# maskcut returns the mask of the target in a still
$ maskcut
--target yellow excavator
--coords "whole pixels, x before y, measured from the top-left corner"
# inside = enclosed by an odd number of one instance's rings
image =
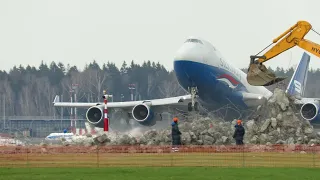
[[[278,37],[274,39],[272,43],[265,48],[256,55],[250,56],[250,64],[248,70],[247,76],[247,80],[250,85],[257,86],[268,86],[277,83],[287,78],[285,77],[278,77],[273,73],[266,68],[262,63],[263,63],[290,49],[296,45],[305,50],[319,57],[320,57],[320,45],[308,40],[304,39],[304,36],[311,30],[315,32],[320,35],[317,31],[314,30],[309,22],[305,21],[298,21],[298,22]],[[269,50],[262,56],[257,55],[269,47],[276,42],[277,44]],[[279,43],[278,41],[282,38],[283,38]]]

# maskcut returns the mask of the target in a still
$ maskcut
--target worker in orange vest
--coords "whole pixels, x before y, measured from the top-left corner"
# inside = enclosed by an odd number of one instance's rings
[[[178,146],[182,145],[181,144],[181,133],[178,126],[178,119],[179,118],[175,117],[174,116],[172,124],[170,125],[172,125],[172,129],[171,133],[172,137],[172,148],[175,152],[176,151],[178,150]]]
[[[237,124],[235,126],[235,130],[233,136],[233,137],[236,141],[236,145],[243,145],[243,138],[245,134],[245,130],[243,126],[242,127],[242,122],[241,120],[237,120]]]

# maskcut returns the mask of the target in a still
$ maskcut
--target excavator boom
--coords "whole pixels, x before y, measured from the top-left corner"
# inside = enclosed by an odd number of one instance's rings
[[[311,24],[306,21],[299,21],[278,37],[274,39],[272,43],[269,46],[275,43],[278,43],[274,46],[263,55],[261,56],[250,56],[250,64],[248,69],[247,80],[249,84],[256,86],[268,86],[286,79],[286,77],[278,77],[273,73],[268,70],[262,63],[263,63],[290,49],[297,45],[302,48],[314,54],[318,52],[318,56],[320,57],[320,46],[310,41],[303,39],[304,37],[312,28]]]
[[[307,51],[320,58],[320,45],[311,41],[305,39],[300,41],[299,40],[298,45],[299,47]]]

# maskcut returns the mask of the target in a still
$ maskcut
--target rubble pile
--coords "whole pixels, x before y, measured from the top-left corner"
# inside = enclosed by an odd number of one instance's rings
[[[283,90],[275,89],[274,94],[266,103],[258,107],[257,109],[251,117],[255,117],[253,119],[243,120],[243,124],[246,130],[244,141],[247,144],[320,144],[320,134],[315,133],[312,127],[308,121],[298,118],[294,113],[293,109],[294,107],[290,105],[290,101]],[[234,144],[235,142],[232,137],[236,120],[230,122],[226,122],[216,119],[212,119],[208,117],[200,117],[190,122],[184,122],[182,120],[179,124],[179,128],[182,133],[181,140],[183,145],[222,145]],[[88,134],[83,136],[77,136],[73,137],[71,142],[63,141],[64,144],[75,144],[88,146],[100,144],[101,145],[171,145],[171,128],[168,124],[168,128],[160,130],[148,130],[143,133],[138,128],[134,129],[130,132],[121,133],[109,132],[105,133],[102,129],[95,129],[99,132],[95,135]]]
[[[245,143],[256,144],[320,144],[320,135],[313,131],[313,127],[310,122],[296,116],[294,112],[294,107],[291,103],[291,98],[287,97],[284,91],[280,89],[275,89],[272,97],[264,104],[258,107],[254,115],[255,118],[246,122],[245,127],[247,131],[245,138]]]
[[[160,130],[151,129],[146,131],[143,134],[138,127],[129,132],[118,133],[114,132],[103,132],[103,129],[96,128],[97,133],[94,135],[88,134],[80,136],[73,136],[70,142],[62,138],[62,143],[65,145],[71,145],[71,144],[88,146],[95,145],[171,145],[171,128],[169,124],[168,128]],[[193,122],[182,122],[179,124],[179,128],[182,133],[181,140],[183,145],[202,145],[225,144],[230,144],[232,139],[233,129],[234,123],[228,122],[223,122],[211,119],[207,117],[205,118],[200,118]]]
[[[12,138],[2,137],[0,135],[0,146],[20,146],[26,144],[22,141],[17,139]]]

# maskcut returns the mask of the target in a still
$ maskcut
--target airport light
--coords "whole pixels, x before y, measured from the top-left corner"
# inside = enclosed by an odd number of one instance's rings
[[[131,101],[133,101],[133,90],[135,90],[135,84],[129,84],[128,88],[131,90]]]
[[[74,101],[76,104],[77,100],[77,94],[78,86],[80,85],[76,84],[72,84],[72,88],[73,88],[75,92],[74,93]],[[74,107],[75,114],[74,119],[74,125],[76,129],[77,126],[77,109],[78,108]]]
[[[104,104],[105,104],[104,107],[104,131],[109,131],[109,121],[108,116],[107,101],[108,103],[107,98],[113,95],[108,95],[106,94],[106,90],[104,90],[103,92],[104,96],[103,94]]]
[[[74,108],[70,107],[70,121],[71,125],[70,123],[71,128],[71,132],[73,128],[73,119],[72,121],[73,117],[73,109]],[[69,90],[70,96],[70,103],[74,102],[73,101],[72,93],[75,91],[72,89]]]
[[[73,114],[73,108],[71,107],[70,117],[71,121],[71,127],[73,132],[75,133],[77,125],[76,126],[77,114],[77,109],[78,108],[74,107],[74,117]],[[72,93],[74,93],[74,102],[77,102],[77,91],[79,84],[71,84],[71,87],[69,93],[70,91],[70,96],[71,102],[72,104],[73,98]]]

